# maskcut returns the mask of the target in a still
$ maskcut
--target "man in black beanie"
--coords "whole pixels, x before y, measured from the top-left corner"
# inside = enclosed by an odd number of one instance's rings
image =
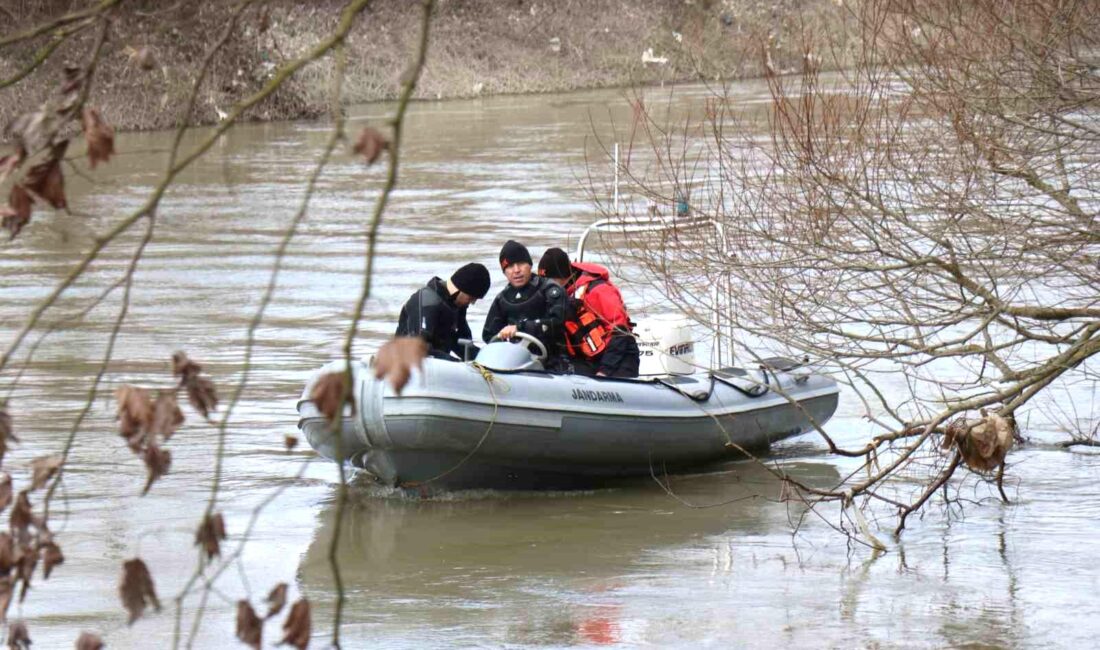
[[[565,295],[561,287],[543,278],[532,274],[532,259],[526,247],[511,239],[502,246],[499,257],[501,268],[510,284],[496,296],[490,309],[483,331],[483,337],[487,342],[496,336],[509,341],[518,331],[538,338],[546,347],[548,355],[547,369],[557,369],[561,359],[560,343],[563,339],[562,329],[565,313]]]
[[[460,268],[446,282],[435,276],[426,285],[411,296],[401,310],[395,336],[420,336],[429,343],[429,353],[432,357],[454,360],[464,360],[464,352],[458,339],[471,339],[472,335],[466,316],[468,306],[485,296],[490,288],[490,276],[485,266],[477,263],[469,263]]]

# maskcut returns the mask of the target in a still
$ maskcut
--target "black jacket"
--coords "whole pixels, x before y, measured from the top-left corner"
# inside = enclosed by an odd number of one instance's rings
[[[460,359],[464,358],[462,347],[458,343],[459,338],[471,339],[472,335],[466,317],[467,308],[457,306],[447,290],[446,282],[437,277],[433,277],[424,288],[420,289],[411,296],[402,308],[395,336],[420,336],[428,342],[431,356],[448,359],[452,353]]]
[[[518,289],[509,285],[496,296],[489,310],[483,331],[483,339],[487,342],[507,325],[516,325],[518,330],[536,337],[546,345],[548,353],[552,358],[560,353],[559,348],[564,335],[563,325],[566,305],[565,291],[558,285],[542,276],[533,275],[527,285]]]

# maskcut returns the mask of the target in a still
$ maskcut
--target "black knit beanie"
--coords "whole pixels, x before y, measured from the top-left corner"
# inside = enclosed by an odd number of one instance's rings
[[[568,254],[560,248],[553,247],[546,250],[540,259],[538,267],[538,271],[539,275],[551,278],[569,278],[573,273],[572,268]]]
[[[508,240],[501,249],[499,257],[501,268],[505,269],[509,266],[516,263],[522,263],[533,264],[532,259],[528,250],[524,245],[513,240]]]
[[[451,281],[457,289],[469,295],[480,299],[485,297],[490,287],[490,276],[486,267],[479,263],[469,263],[458,269],[451,277]]]

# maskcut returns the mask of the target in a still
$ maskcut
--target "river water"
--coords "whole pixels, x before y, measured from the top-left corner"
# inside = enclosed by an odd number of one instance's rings
[[[1100,455],[1037,445],[1010,455],[1009,506],[988,498],[984,486],[951,510],[933,501],[897,541],[882,531],[890,550],[879,555],[833,531],[837,512],[806,518],[795,535],[798,513],[778,501],[779,486],[751,463],[673,479],[674,499],[649,480],[593,492],[540,494],[466,493],[421,502],[355,480],[340,539],[339,559],[347,595],[342,636],[344,648],[664,646],[668,647],[1090,647],[1100,635],[1100,575],[1095,558],[1100,527]],[[210,493],[218,436],[185,406],[189,420],[171,441],[172,471],[143,498],[144,469],[117,434],[111,390],[124,383],[169,387],[171,352],[181,348],[202,364],[226,398],[241,376],[246,330],[268,280],[274,251],[302,196],[303,186],[328,131],[321,123],[276,123],[238,127],[181,179],[160,210],[155,237],[136,273],[129,313],[103,388],[76,436],[69,471],[51,509],[51,525],[67,559],[46,581],[38,575],[24,603],[12,603],[8,617],[24,619],[38,648],[69,647],[81,630],[97,631],[111,648],[168,648],[177,637],[197,648],[239,646],[233,635],[237,599],[250,598],[255,606],[280,581],[313,603],[314,648],[329,641],[335,591],[327,556],[335,529],[336,467],[305,450],[284,451],[284,435],[296,433],[294,403],[309,372],[338,354],[362,280],[365,229],[383,172],[342,153],[329,167],[289,253],[275,297],[259,330],[248,387],[227,430],[225,477],[218,496],[229,534],[222,555],[236,554],[247,528],[249,540],[216,580],[206,600],[189,596],[177,620],[177,596],[196,568],[194,533]],[[418,104],[410,109],[400,180],[379,241],[374,290],[355,350],[363,354],[389,336],[402,301],[424,281],[474,259],[494,270],[498,246],[510,237],[527,243],[536,257],[547,246],[572,244],[595,215],[584,189],[593,132],[609,140],[630,121],[630,106],[619,90]],[[28,313],[114,220],[139,204],[164,167],[170,133],[119,135],[116,158],[93,173],[94,183],[68,175],[69,198],[77,217],[39,215],[0,255],[0,340],[6,348]],[[117,291],[92,312],[69,322],[42,343],[11,394],[10,406],[22,443],[4,459],[20,488],[33,457],[60,451],[96,371],[120,303]],[[813,485],[830,486],[852,469],[808,436],[775,448],[774,463]],[[137,555],[149,563],[164,609],[128,627],[117,593],[120,564]],[[123,271],[140,233],[134,232],[107,251],[46,322],[83,309]],[[854,399],[846,394],[828,429],[841,442],[855,443],[867,432]],[[701,111],[708,89],[647,90],[647,102],[672,101],[677,110]],[[667,312],[658,295],[627,287],[627,300],[637,316]],[[765,101],[763,84],[748,82],[733,88],[737,103],[748,107]],[[373,106],[354,111],[351,128],[379,121],[390,107]],[[471,325],[478,332],[488,306],[487,300],[471,309]],[[265,626],[265,648],[278,639],[280,616]],[[592,160],[598,184],[607,181],[606,164]],[[21,353],[0,386],[7,395]],[[493,270],[494,292],[504,279]]]

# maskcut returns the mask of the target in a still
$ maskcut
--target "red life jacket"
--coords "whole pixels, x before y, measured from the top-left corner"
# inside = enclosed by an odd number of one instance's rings
[[[618,324],[620,327],[629,328],[629,319],[617,288],[610,283],[607,269],[599,265],[587,263],[573,263],[573,269],[580,272],[578,276],[566,289],[568,294],[576,299],[573,302],[575,310],[565,321],[567,352],[572,356],[597,357],[605,350]],[[591,304],[590,296],[597,291],[614,293],[608,296],[613,306],[609,313],[597,313]]]

